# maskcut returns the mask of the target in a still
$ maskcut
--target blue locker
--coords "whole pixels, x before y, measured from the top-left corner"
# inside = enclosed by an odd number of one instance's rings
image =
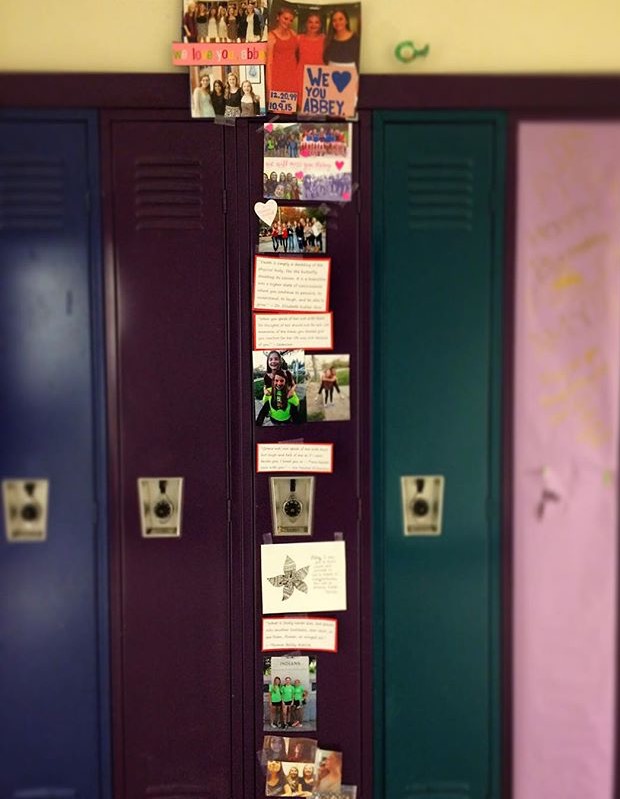
[[[3,799],[102,798],[109,796],[106,586],[103,345],[100,276],[96,116],[90,113],[0,113],[0,409],[1,431],[0,478],[44,478],[49,480],[49,511],[46,541],[10,542],[4,529],[0,541],[0,795]]]

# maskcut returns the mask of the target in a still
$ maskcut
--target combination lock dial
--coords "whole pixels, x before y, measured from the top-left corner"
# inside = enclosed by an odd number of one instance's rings
[[[291,518],[296,518],[301,514],[303,507],[302,503],[294,497],[289,497],[283,505],[283,510],[286,515]]]

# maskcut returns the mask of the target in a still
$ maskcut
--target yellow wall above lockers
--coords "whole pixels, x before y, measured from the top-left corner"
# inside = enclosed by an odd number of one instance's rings
[[[620,0],[362,0],[362,73],[611,73],[620,71]],[[182,0],[149,0],[135,3],[128,0],[51,0],[35,6],[3,0],[0,4],[0,70],[38,72],[174,72],[170,57],[170,42],[178,38]],[[393,56],[396,44],[411,39],[418,48],[430,43],[430,56],[404,65]]]

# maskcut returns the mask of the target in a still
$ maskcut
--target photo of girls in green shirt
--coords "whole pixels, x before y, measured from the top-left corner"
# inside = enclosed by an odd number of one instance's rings
[[[316,657],[308,656],[265,656],[263,660],[264,712],[264,731],[270,731],[274,729],[306,730],[316,730],[317,683],[316,670],[317,664]]]

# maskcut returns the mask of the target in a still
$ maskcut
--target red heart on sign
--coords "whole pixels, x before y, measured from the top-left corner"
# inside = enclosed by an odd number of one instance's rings
[[[304,175],[305,174],[301,171],[299,171],[295,173],[295,177],[299,179],[302,179]]]
[[[344,164],[344,162],[342,161],[336,161],[335,164],[337,169],[340,170],[343,168]]]
[[[273,124],[269,123],[268,123],[264,125],[264,129],[268,132],[272,132],[273,130]]]

